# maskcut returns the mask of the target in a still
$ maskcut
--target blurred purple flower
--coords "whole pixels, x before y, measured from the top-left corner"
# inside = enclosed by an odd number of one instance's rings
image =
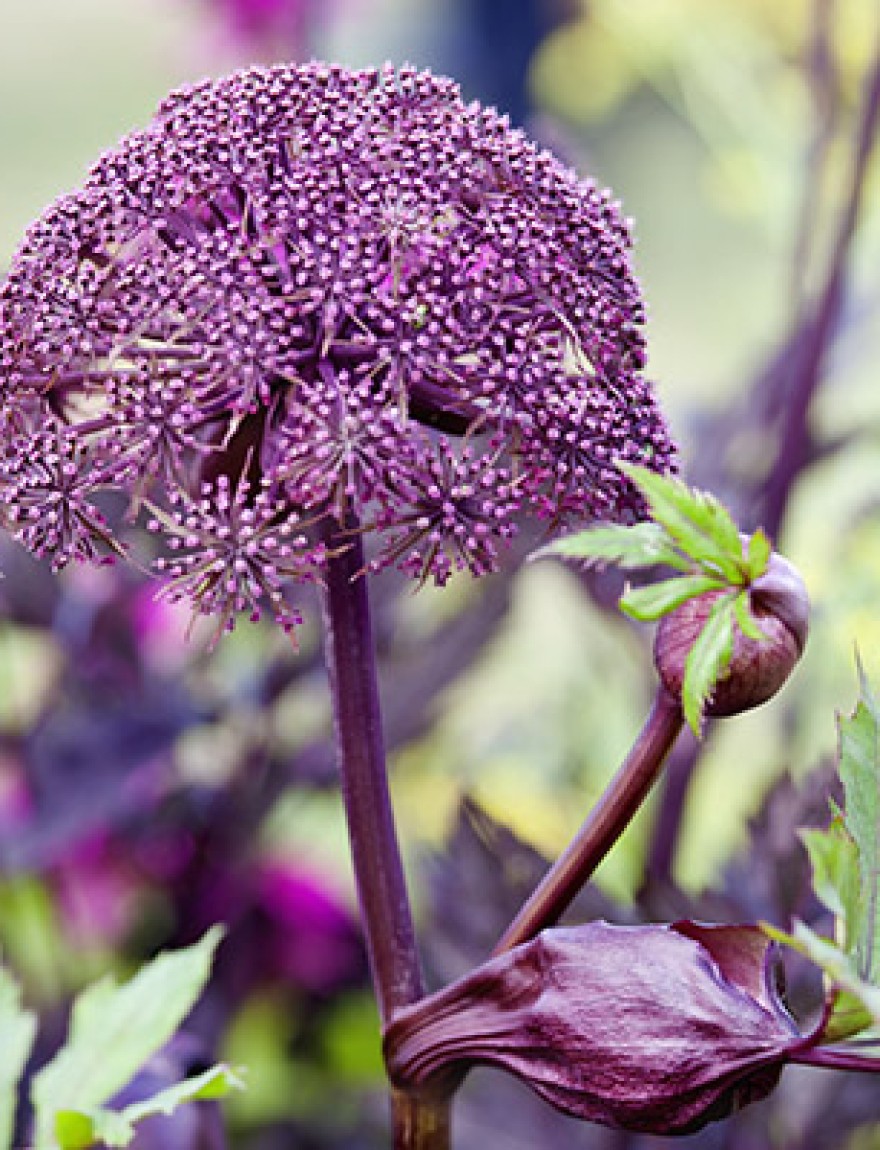
[[[217,921],[226,922],[229,932],[218,968],[227,998],[239,1002],[256,989],[279,985],[321,1000],[346,987],[362,985],[366,978],[366,955],[358,920],[330,879],[297,860],[280,857],[250,858],[232,866],[215,854],[212,868],[199,874],[180,910],[188,929]]]
[[[10,751],[2,750],[0,754],[0,831],[10,832],[27,824],[33,810],[32,796],[28,786],[23,765],[18,756]]]
[[[402,1012],[386,1030],[385,1049],[392,1078],[406,1088],[439,1086],[469,1063],[487,1063],[514,1073],[551,1104],[572,1115],[616,1127],[657,1134],[690,1132],[770,1093],[786,1060],[812,1042],[799,1032],[782,1001],[770,971],[771,944],[757,928],[746,926],[705,926],[685,921],[672,926],[617,927],[598,922],[574,928],[551,930],[489,962],[447,988]]]
[[[55,892],[60,919],[67,938],[76,947],[119,946],[132,927],[139,909],[144,888],[124,849],[107,832],[97,832],[68,849],[59,863],[49,871],[47,877]]]
[[[129,625],[141,660],[150,670],[168,673],[182,668],[190,656],[186,641],[187,623],[179,607],[155,596],[151,588],[141,585],[131,596],[127,604]]]
[[[240,609],[257,617],[267,604],[287,630],[299,620],[281,593],[286,580],[318,578],[328,556],[318,539],[321,521],[368,527],[377,540],[373,566],[397,565],[421,581],[444,582],[454,568],[491,572],[523,511],[556,525],[592,515],[627,519],[642,513],[641,501],[616,466],[621,459],[667,469],[674,452],[644,367],[643,304],[629,261],[630,231],[611,198],[538,149],[492,110],[464,104],[453,82],[408,69],[358,72],[314,64],[245,71],[170,95],[151,124],[99,159],[82,189],[57,201],[30,230],[0,290],[0,485],[8,524],[25,546],[59,565],[124,549],[95,500],[102,488],[122,488],[166,548],[154,561],[172,599],[188,599],[229,627]]]
[[[231,49],[239,56],[247,57],[249,62],[256,60],[266,62],[307,58],[311,54],[315,28],[328,19],[328,14],[335,6],[333,0],[201,0],[201,5],[218,28],[222,41],[220,48],[225,51]]]
[[[365,972],[365,957],[359,929],[354,915],[332,891],[325,879],[279,859],[265,862],[254,875],[254,903],[266,927],[261,945],[265,978],[300,988],[314,995],[325,995],[343,986],[361,980]]]
[[[149,894],[169,887],[196,895],[188,914],[195,912],[200,920],[228,922],[232,932],[226,950],[242,947],[236,981],[251,989],[275,983],[322,998],[345,986],[359,985],[367,973],[364,947],[356,917],[326,877],[283,857],[252,860],[246,865],[231,863],[211,870],[209,883],[200,884],[196,878],[200,862],[192,835],[184,828],[155,823],[153,830],[122,835],[100,830],[69,844],[45,875],[55,894],[62,926],[71,942],[76,946],[120,945],[135,925]]]

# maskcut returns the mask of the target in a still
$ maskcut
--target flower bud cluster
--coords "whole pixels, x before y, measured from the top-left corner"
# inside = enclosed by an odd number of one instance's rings
[[[209,611],[224,614],[252,602],[262,581],[252,573],[205,581],[205,564],[221,562],[204,540],[246,526],[270,572],[318,576],[326,554],[314,545],[318,520],[360,521],[375,537],[374,560],[442,584],[453,569],[492,570],[522,511],[556,524],[592,516],[631,519],[642,501],[615,465],[626,460],[666,470],[674,453],[644,368],[643,305],[629,262],[630,233],[611,198],[538,149],[493,110],[463,103],[453,82],[411,69],[354,71],[315,63],[301,67],[255,68],[171,94],[151,123],[99,159],[81,189],[57,201],[31,228],[0,291],[0,486],[21,541],[60,564],[116,542],[95,508],[94,493],[109,486],[166,512],[149,520],[163,538],[178,540],[161,570]],[[228,497],[213,506],[211,491],[225,473]]]

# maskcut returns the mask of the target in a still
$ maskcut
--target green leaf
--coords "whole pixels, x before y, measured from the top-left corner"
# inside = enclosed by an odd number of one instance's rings
[[[727,510],[711,494],[691,489],[680,480],[657,474],[646,469],[627,464],[620,467],[632,480],[647,499],[654,520],[664,527],[676,545],[687,555],[703,566],[716,571],[732,584],[741,585],[745,577],[742,543],[738,528]]]
[[[642,621],[655,620],[679,607],[688,600],[713,590],[723,589],[726,585],[723,581],[702,575],[675,578],[625,592],[619,601],[620,610],[632,618]]]
[[[834,914],[840,925],[834,931],[846,954],[853,954],[858,943],[860,924],[860,885],[859,852],[855,842],[838,815],[827,830],[802,829],[799,834],[808,852],[812,868],[812,886],[819,900]]]
[[[31,1051],[38,1027],[36,1017],[22,1008],[20,988],[8,971],[0,967],[0,1150],[11,1150],[19,1080]]]
[[[740,630],[746,637],[758,642],[767,642],[768,637],[759,625],[752,614],[749,599],[749,591],[743,591],[736,595],[734,602],[735,619]]]
[[[734,596],[728,595],[720,598],[713,604],[702,630],[694,642],[687,656],[682,691],[682,704],[687,722],[695,734],[699,737],[704,707],[717,683],[729,666],[733,650],[733,638]]]
[[[143,1064],[171,1038],[192,1008],[208,980],[213,955],[223,931],[214,927],[195,945],[179,951],[161,954],[140,970],[128,983],[118,988],[109,978],[87,989],[74,1003],[68,1040],[60,1052],[34,1079],[31,1095],[35,1113],[36,1150],[48,1150],[55,1145],[57,1113],[67,1111],[87,1112],[101,1106],[126,1085]]]
[[[170,1116],[182,1104],[226,1097],[232,1090],[245,1088],[242,1079],[226,1065],[218,1065],[201,1074],[184,1080],[155,1094],[149,1098],[116,1111],[98,1106],[87,1110],[62,1110],[56,1115],[55,1128],[57,1143],[61,1150],[81,1150],[98,1142],[110,1147],[126,1147],[136,1134],[136,1124],[144,1119],[158,1115]]]
[[[859,973],[865,980],[880,982],[880,906],[878,902],[878,882],[880,878],[880,714],[862,669],[859,667],[861,691],[860,701],[850,719],[839,717],[839,772],[844,788],[845,825],[858,850],[860,885],[860,907],[856,946]]]
[[[873,1019],[857,995],[847,991],[837,991],[834,995],[831,1011],[822,1030],[822,1041],[826,1043],[838,1043],[862,1033],[873,1025]]]
[[[852,1025],[857,1013],[853,1005],[853,999],[862,1007],[870,1025],[880,1024],[880,988],[862,979],[852,958],[833,942],[818,935],[801,921],[794,922],[792,934],[788,934],[766,923],[760,923],[761,928],[769,937],[796,950],[822,969],[831,984],[851,996],[845,1004]],[[849,1030],[850,1036],[858,1031]]]
[[[661,564],[685,571],[692,570],[692,564],[675,548],[665,530],[657,523],[645,521],[632,526],[602,525],[556,540],[534,553],[533,559],[551,556],[576,559],[596,564],[615,564],[627,569],[650,567]]]
[[[835,989],[835,997],[822,1034],[825,1042],[839,1041],[880,1025],[880,980],[878,886],[878,864],[880,860],[880,712],[860,664],[860,701],[849,720],[839,716],[839,773],[844,786],[844,811],[832,803],[832,823],[826,831],[811,829],[800,831],[812,865],[814,892],[835,915],[835,941],[819,937],[802,922],[796,922],[791,936],[767,926],[764,932],[798,950],[821,968]]]
[[[749,579],[755,580],[765,573],[772,553],[772,546],[769,539],[761,528],[754,532],[749,540],[747,552],[747,564]]]
[[[55,1141],[52,1145],[56,1145],[63,1150],[87,1150],[95,1144],[96,1138],[94,1124],[88,1115],[74,1111],[60,1111],[55,1117]]]

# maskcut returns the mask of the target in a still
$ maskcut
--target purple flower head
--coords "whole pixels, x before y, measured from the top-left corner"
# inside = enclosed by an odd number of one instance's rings
[[[372,566],[395,566],[442,584],[454,569],[491,572],[523,513],[555,526],[594,516],[630,519],[642,513],[639,497],[615,465],[622,460],[669,469],[674,452],[650,385],[644,378],[643,304],[629,261],[630,234],[609,194],[578,178],[490,109],[464,104],[453,82],[409,69],[354,72],[315,63],[302,67],[255,68],[171,94],[150,124],[98,160],[81,189],[57,201],[29,230],[0,291],[0,481],[9,526],[27,547],[61,565],[123,548],[94,501],[100,489],[123,489],[163,545],[155,564],[172,589],[230,626],[235,612],[270,609],[286,627],[297,621],[280,591],[288,578],[318,578],[328,555],[324,522],[373,536]]]
[[[787,1059],[810,1041],[798,1032],[769,974],[770,943],[756,927],[715,927],[686,922],[671,926],[617,927],[597,922],[574,928],[550,930],[482,966],[453,985],[401,1012],[385,1031],[385,1051],[392,1079],[405,1088],[443,1089],[443,1083],[471,1063],[488,1063],[518,1075],[549,1103],[574,1116],[625,1129],[662,1134],[685,1134],[771,1092]]]

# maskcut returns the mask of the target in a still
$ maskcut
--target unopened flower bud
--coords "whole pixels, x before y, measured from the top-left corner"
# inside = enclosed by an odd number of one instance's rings
[[[517,1075],[553,1106],[577,1117],[631,1130],[665,1134],[691,1132],[772,1091],[784,1062],[806,1042],[787,1012],[770,975],[771,943],[752,926],[706,926],[687,921],[670,926],[617,927],[598,921],[574,928],[549,930],[485,964],[456,983],[399,1014],[385,1032],[385,1054],[392,1080],[404,1090],[431,1090],[474,1062],[493,1065]]]
[[[735,619],[732,657],[729,665],[716,685],[705,709],[707,715],[724,716],[736,714],[764,703],[780,689],[800,658],[806,644],[809,615],[809,600],[804,582],[795,567],[774,551],[765,572],[748,587],[750,613],[765,638],[760,640],[744,634]],[[730,592],[714,591],[689,600],[661,620],[656,635],[654,649],[655,665],[666,688],[674,698],[681,698],[687,658],[718,598]]]

